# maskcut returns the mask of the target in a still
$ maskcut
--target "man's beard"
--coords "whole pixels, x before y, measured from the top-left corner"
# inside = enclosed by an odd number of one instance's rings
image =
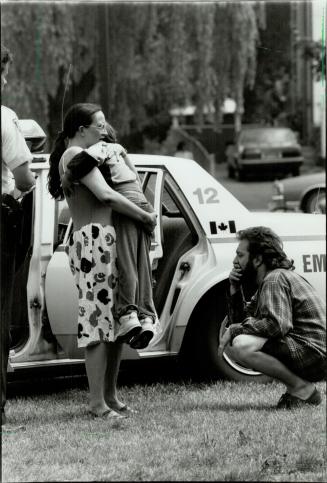
[[[257,289],[257,283],[256,281],[257,273],[254,267],[253,266],[252,260],[249,260],[244,268],[241,282],[242,284],[244,294],[246,299],[247,299],[253,295]]]

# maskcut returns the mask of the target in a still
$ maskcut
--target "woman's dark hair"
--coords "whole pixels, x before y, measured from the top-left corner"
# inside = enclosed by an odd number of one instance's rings
[[[287,257],[284,251],[281,239],[268,227],[259,226],[257,227],[253,227],[239,231],[237,234],[238,240],[247,240],[249,244],[248,248],[251,258],[261,254],[263,261],[269,271],[277,268],[282,268],[292,270],[294,270],[294,261],[287,258]]]
[[[63,154],[66,149],[66,144],[67,138],[70,139],[74,137],[80,126],[88,127],[92,122],[92,116],[97,112],[102,110],[99,105],[90,103],[78,103],[70,107],[65,115],[63,129],[58,135],[55,141],[54,146],[49,159],[50,166],[48,176],[48,190],[53,197],[60,200],[64,198],[64,194],[61,185],[58,165]]]
[[[12,62],[13,60],[13,56],[9,50],[8,48],[7,48],[3,45],[1,45],[1,74],[4,70],[6,65]]]

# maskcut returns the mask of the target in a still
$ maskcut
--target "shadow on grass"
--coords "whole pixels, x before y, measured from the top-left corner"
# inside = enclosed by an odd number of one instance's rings
[[[78,367],[69,368],[62,374],[57,371],[47,369],[11,376],[8,386],[7,395],[8,399],[15,397],[25,397],[37,395],[57,394],[72,389],[77,389],[88,390],[88,383],[85,371],[85,365]],[[149,363],[149,361],[124,361],[122,362],[118,380],[118,387],[123,386],[131,387],[135,385],[140,385],[167,384],[171,383],[200,385],[201,386],[212,381],[198,378],[193,378],[186,376],[181,372],[175,359],[161,359]]]
[[[276,406],[274,405],[269,406],[258,403],[255,404],[251,403],[242,403],[236,404],[230,403],[226,404],[214,403],[215,404],[210,404],[188,405],[187,404],[183,405],[183,412],[198,410],[222,411],[227,412],[236,412],[238,411],[242,412],[246,410],[269,411],[276,410]]]

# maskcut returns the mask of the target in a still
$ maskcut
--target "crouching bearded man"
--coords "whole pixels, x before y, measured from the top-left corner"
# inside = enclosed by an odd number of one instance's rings
[[[241,364],[251,368],[284,383],[287,390],[281,397],[277,404],[277,408],[291,408],[309,404],[318,405],[321,401],[321,394],[312,382],[324,379],[326,375],[326,304],[320,299],[315,290],[303,277],[294,272],[293,261],[289,260],[283,250],[280,238],[270,228],[258,226],[246,229],[237,233],[239,243],[233,263],[233,268],[229,276],[230,287],[229,308],[229,317],[230,325],[221,339],[219,350],[221,355],[228,343],[230,346],[229,351],[234,359]],[[257,290],[249,303],[245,302],[241,287],[255,283]]]

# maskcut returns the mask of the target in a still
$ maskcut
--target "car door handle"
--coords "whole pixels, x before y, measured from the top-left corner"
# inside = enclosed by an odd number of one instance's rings
[[[182,262],[179,268],[182,273],[181,276],[180,280],[181,279],[184,277],[185,273],[190,271],[191,267],[191,265],[187,262]]]

